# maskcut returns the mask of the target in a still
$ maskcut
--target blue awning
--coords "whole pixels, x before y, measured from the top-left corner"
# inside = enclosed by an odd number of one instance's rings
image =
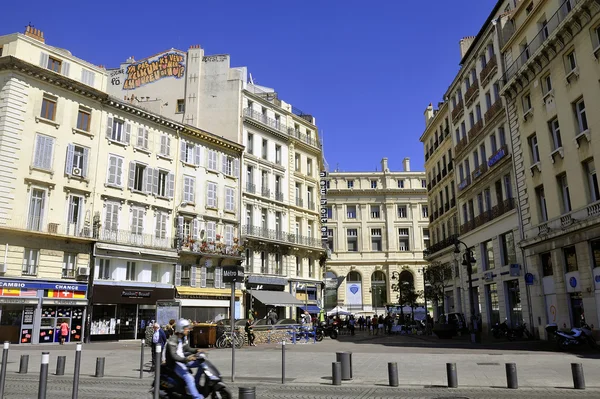
[[[318,314],[320,311],[322,309],[315,305],[306,305],[308,306],[303,306],[300,308],[304,311],[307,311],[312,314]]]

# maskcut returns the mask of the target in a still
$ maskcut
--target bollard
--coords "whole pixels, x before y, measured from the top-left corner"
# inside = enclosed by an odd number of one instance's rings
[[[238,398],[241,399],[255,399],[256,397],[256,388],[254,387],[239,387],[238,394]]]
[[[582,364],[580,363],[571,363],[572,376],[573,376],[574,389],[584,390],[585,388],[585,382]]]
[[[285,384],[285,376],[286,368],[285,370],[286,363],[285,358],[286,346],[286,342],[284,339],[282,342],[282,384]]]
[[[139,378],[142,379],[143,377],[144,356],[144,347],[145,341],[143,338],[141,341],[141,352],[140,363],[140,367]]]
[[[57,358],[57,362],[56,371],[55,375],[60,376],[64,375],[65,366],[66,360],[66,356],[58,356]]]
[[[28,370],[28,367],[29,355],[21,355],[20,361],[19,372],[21,374],[27,374]],[[1,395],[0,397],[1,399]]]
[[[78,399],[78,391],[80,371],[81,356],[82,344],[77,344],[76,349],[75,361],[74,370],[73,389],[72,392],[72,399]]]
[[[155,370],[154,393],[154,399],[160,399],[160,373],[162,358],[162,346],[158,343],[155,348],[154,360],[155,364]]]
[[[41,362],[39,382],[38,395],[38,399],[46,399],[47,384],[47,380],[49,363],[49,352],[42,352],[42,358]]]
[[[104,377],[104,373],[105,359],[104,357],[98,357],[96,363],[96,368],[95,377],[101,378]]]
[[[456,365],[455,363],[446,363],[447,374],[448,386],[450,388],[457,388],[458,386],[457,372]]]
[[[0,399],[4,398],[4,393],[6,377],[6,371],[8,359],[8,354],[10,343],[9,341],[5,341],[3,345],[3,351],[1,365],[2,368],[0,372]]]
[[[395,362],[390,362],[389,361],[388,366],[389,385],[393,387],[398,387],[399,384],[398,379],[398,374],[397,363]]]
[[[506,363],[505,367],[506,367],[507,388],[510,389],[518,389],[518,387],[517,368],[515,363]]]
[[[332,385],[341,385],[342,377],[342,366],[340,362],[333,362],[332,365]]]
[[[352,371],[352,352],[336,352],[336,361],[341,363],[342,371],[342,380],[350,380],[353,378]]]

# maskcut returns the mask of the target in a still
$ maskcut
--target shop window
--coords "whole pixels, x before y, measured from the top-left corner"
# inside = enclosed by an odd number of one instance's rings
[[[116,326],[116,305],[93,305],[92,320],[90,335],[110,335],[115,334]]]
[[[577,261],[576,250],[574,246],[570,246],[572,247],[567,247],[563,248],[564,257],[565,263],[565,269],[566,269],[565,273],[573,272],[578,270]]]

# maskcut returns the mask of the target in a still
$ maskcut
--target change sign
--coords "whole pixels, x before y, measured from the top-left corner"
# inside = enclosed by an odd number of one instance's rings
[[[233,265],[231,266],[223,266],[223,282],[228,283],[233,283],[237,282],[238,283],[242,282],[244,275],[244,268],[241,266]]]

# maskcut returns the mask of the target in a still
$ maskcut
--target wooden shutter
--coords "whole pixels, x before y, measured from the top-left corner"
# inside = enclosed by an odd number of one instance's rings
[[[153,193],[154,173],[159,171],[148,167],[146,167],[145,170],[146,180],[145,178],[146,186],[146,193],[151,195]]]
[[[129,171],[128,188],[131,190],[133,190],[135,179],[135,171],[136,163],[134,162],[130,162],[129,167]]]
[[[183,233],[184,219],[182,216],[178,216],[176,219],[176,229],[178,237],[183,238]]]
[[[227,163],[228,159],[227,155],[223,154],[221,154],[222,162],[222,173],[227,174],[228,174],[227,167]]]
[[[169,156],[171,155],[170,152],[171,137],[170,137],[167,135],[165,135],[166,141],[166,150],[164,155]]]
[[[43,68],[47,69],[48,67],[49,56],[47,53],[41,52],[40,55],[40,66]]]
[[[193,263],[190,267],[190,286],[192,287],[196,287],[197,285],[197,266],[194,264]]]
[[[177,263],[175,266],[175,273],[174,282],[176,286],[181,286],[181,264]]]
[[[222,268],[220,267],[215,267],[214,272],[214,288],[223,288],[222,285],[223,285],[222,280]]]
[[[157,194],[158,196],[158,182],[160,174],[160,170],[159,169],[155,169],[153,173],[152,194],[156,196]],[[168,189],[168,182],[165,182],[166,187],[165,188],[165,193],[163,194],[169,194],[167,193]]]
[[[195,178],[191,177],[190,179],[189,177],[189,191],[190,201],[193,203],[195,203]]]
[[[194,163],[196,166],[200,166],[201,158],[201,146],[197,144],[196,144],[194,148]]]
[[[186,152],[187,146],[186,142],[182,140],[180,144],[180,160],[187,163]]]
[[[111,139],[112,137],[113,119],[112,117],[108,117],[107,124],[106,135],[107,139]]]
[[[74,145],[72,144],[68,144],[67,147],[67,151],[65,168],[65,172],[67,175],[71,175],[72,173],[74,154]]]
[[[131,129],[131,124],[127,122],[126,124],[125,122],[125,137],[123,141],[124,143],[128,144],[130,143]]]
[[[61,68],[61,72],[63,75],[68,77],[70,73],[70,63],[66,62],[63,61],[62,64]]]
[[[207,268],[211,265],[211,261],[206,261],[205,265],[204,266],[200,266],[200,287],[202,288],[206,288],[207,272]]]
[[[240,173],[239,169],[240,163],[238,158],[234,159],[234,167],[233,176],[239,178],[239,173]]]
[[[166,152],[166,142],[167,136],[165,135],[161,135],[160,148],[160,154],[163,155],[168,155]]]
[[[83,156],[82,175],[83,177],[87,177],[88,175],[89,152],[89,148],[83,148]]]
[[[116,157],[116,183],[117,185],[122,187],[123,185],[122,177],[123,173],[123,164],[124,160],[120,157]]]
[[[192,221],[192,237],[194,240],[198,240],[199,236],[199,227],[200,223],[198,219],[196,218],[195,217]]]
[[[144,128],[142,127],[138,127],[138,131],[136,139],[136,146],[143,148],[147,148],[144,145]]]
[[[173,199],[174,195],[174,179],[175,181],[174,175],[173,173],[169,173],[168,176],[168,197],[171,199]]]

